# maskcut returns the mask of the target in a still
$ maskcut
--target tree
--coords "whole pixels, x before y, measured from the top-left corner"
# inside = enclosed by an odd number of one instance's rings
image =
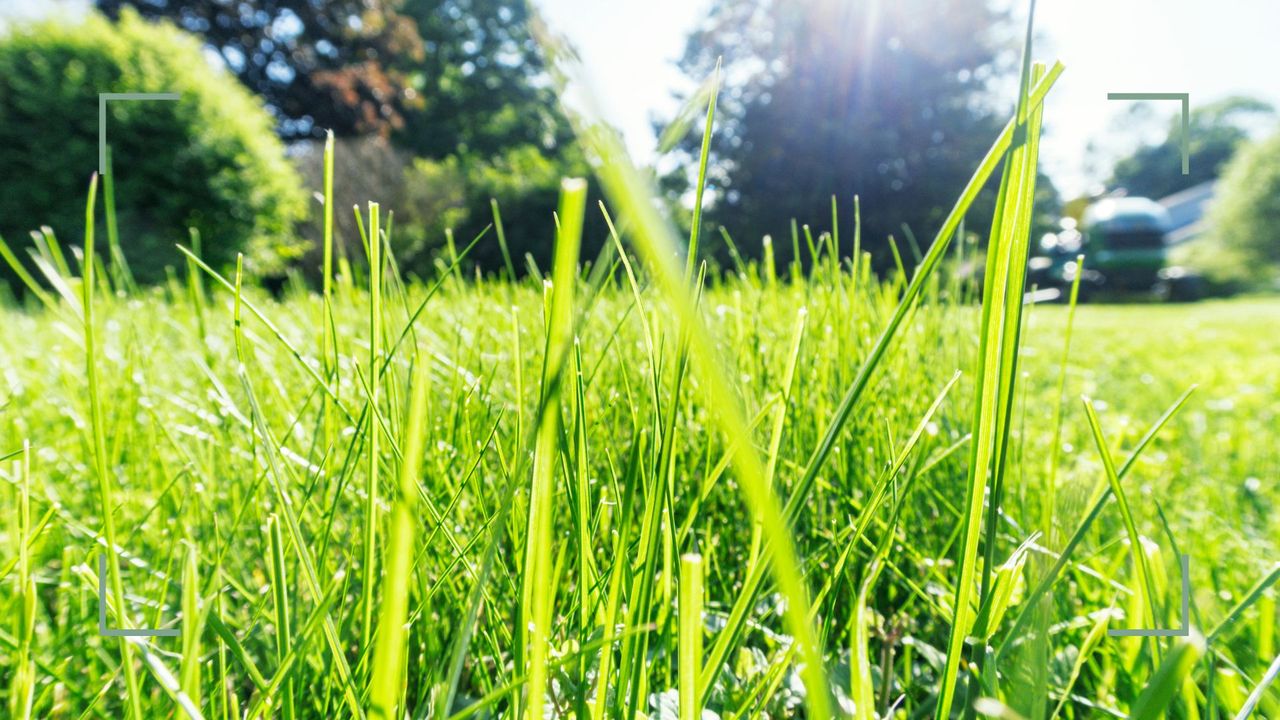
[[[396,135],[397,142],[417,156],[438,159],[454,154],[469,153],[488,159],[520,145],[530,145],[549,156],[559,155],[571,144],[572,130],[562,113],[540,48],[530,31],[528,5],[522,0],[404,0],[398,12],[413,22],[427,52],[422,60],[403,58],[393,65],[409,79],[412,88],[425,101]]]
[[[240,0],[96,0],[108,13],[128,4],[151,16],[166,16],[199,34],[248,87],[263,96],[278,116],[278,133],[289,141],[317,136],[328,127],[341,137],[375,132],[389,137],[398,150],[425,161],[406,168],[406,183],[426,178],[451,197],[461,194],[460,204],[450,201],[447,214],[431,215],[443,205],[421,194],[388,192],[421,205],[401,208],[400,218],[414,224],[399,227],[425,260],[445,247],[441,225],[451,218],[459,241],[469,240],[490,222],[490,197],[499,200],[505,221],[506,240],[519,270],[527,251],[540,263],[550,260],[552,217],[560,176],[584,174],[588,169],[559,106],[540,48],[530,32],[528,5],[520,0]],[[498,270],[504,262],[492,232],[469,257],[484,270]],[[504,168],[534,168],[530,178],[499,180]],[[461,184],[446,188],[439,184],[449,180]],[[435,162],[449,172],[433,171]]]
[[[79,25],[51,22],[17,30],[0,40],[0,231],[9,243],[26,245],[28,231],[47,224],[64,240],[78,244],[83,232],[86,190],[91,172],[98,168],[99,92],[171,92],[180,95],[176,102],[113,102],[107,105],[107,137],[111,149],[120,246],[138,281],[162,281],[165,267],[183,264],[174,243],[190,244],[189,228],[196,228],[203,239],[204,258],[216,267],[234,264],[237,253],[244,252],[250,270],[270,274],[301,252],[291,231],[306,202],[298,179],[271,130],[271,119],[257,100],[231,77],[209,66],[196,39],[168,23],[152,24],[127,11],[115,25],[93,12]],[[14,254],[25,259],[25,247]]]
[[[277,118],[277,133],[286,140],[320,136],[327,128],[342,136],[376,132],[384,135],[403,126],[405,114],[422,105],[420,96],[407,85],[405,75],[391,65],[423,60],[423,47],[412,21],[394,11],[393,0],[237,0],[96,0],[97,6],[113,20],[124,7],[132,7],[145,17],[171,19],[184,29],[200,35],[240,81],[264,99]]]
[[[439,188],[435,201],[417,192],[418,203],[403,214],[412,224],[403,228],[424,259],[445,249],[442,225],[453,228],[459,244],[468,242],[492,221],[490,199],[499,201],[506,238],[515,269],[523,273],[526,253],[544,270],[552,260],[553,215],[561,177],[586,174],[588,169],[551,83],[542,51],[531,32],[529,8],[525,0],[404,0],[398,11],[414,22],[427,52],[424,61],[397,65],[424,103],[392,138],[419,159],[406,174],[406,185]],[[469,263],[487,271],[497,271],[506,264],[495,233],[490,233],[471,251]],[[597,248],[604,229],[589,221],[585,253]],[[435,213],[439,198],[452,195],[447,213]]]
[[[1182,174],[1182,124],[1180,114],[1170,121],[1166,137],[1158,144],[1142,144],[1131,154],[1116,163],[1109,183],[1110,187],[1123,188],[1131,195],[1161,198],[1217,178],[1242,142],[1249,138],[1248,125],[1250,121],[1270,117],[1274,111],[1271,105],[1253,98],[1234,96],[1200,107],[1193,107],[1189,117],[1189,174]]]
[[[1205,268],[1211,278],[1220,282],[1273,283],[1280,278],[1280,131],[1266,140],[1243,148],[1225,168],[1217,200],[1210,213],[1210,230],[1197,254],[1200,265]]]
[[[738,245],[757,248],[754,238],[771,233],[779,259],[790,257],[790,218],[822,227],[829,216],[833,194],[847,211],[855,193],[861,197],[864,245],[886,262],[887,235],[903,236],[903,222],[922,237],[936,229],[999,129],[1000,120],[988,99],[988,84],[999,68],[1000,47],[992,35],[1004,18],[981,0],[904,0],[897,2],[833,0],[715,0],[704,23],[690,35],[680,65],[685,73],[700,80],[711,73],[718,58],[724,58],[723,82],[708,182],[716,200],[707,217],[754,241]],[[696,154],[700,137],[691,137],[681,146],[686,154]],[[978,207],[974,219],[990,216]]]

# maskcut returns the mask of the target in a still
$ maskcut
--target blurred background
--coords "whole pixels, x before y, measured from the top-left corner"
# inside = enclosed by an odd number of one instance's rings
[[[108,124],[122,251],[140,284],[160,282],[180,259],[172,244],[198,242],[210,263],[227,264],[241,251],[260,278],[316,277],[323,142],[328,129],[335,135],[338,237],[353,259],[362,255],[349,206],[376,199],[395,212],[393,241],[402,269],[422,276],[485,229],[500,206],[508,254],[488,232],[467,256],[474,272],[520,274],[548,265],[559,177],[590,172],[590,162],[576,146],[525,2],[507,0],[0,0],[0,234],[5,240],[4,284],[21,296],[24,272],[39,282],[51,236],[78,242],[88,175],[96,168],[98,92],[178,92],[178,104],[110,104]],[[604,114],[665,193],[666,210],[677,224],[688,217],[709,77],[722,65],[708,187],[707,259],[728,266],[729,239],[746,258],[760,257],[765,235],[782,263],[802,245],[806,224],[814,237],[831,229],[831,196],[847,220],[860,197],[864,248],[881,269],[917,258],[1012,109],[1028,4],[1003,0],[652,0],[640,1],[544,0],[536,5],[547,25],[577,48]],[[1199,0],[1043,0],[1036,11],[1036,59],[1061,59],[1068,68],[1046,105],[1033,278],[1050,300],[1082,271],[1086,293],[1181,299],[1275,288],[1280,271],[1280,83],[1275,80],[1280,4],[1265,0],[1206,3]],[[1190,94],[1189,173],[1183,175],[1180,103],[1108,101],[1112,92]],[[990,200],[966,223],[967,241],[980,252]],[[603,243],[603,225],[588,227],[587,257]]]

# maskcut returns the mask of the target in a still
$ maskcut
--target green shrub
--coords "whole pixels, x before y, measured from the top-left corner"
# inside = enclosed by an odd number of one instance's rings
[[[398,217],[401,229],[395,233],[397,249],[407,257],[421,257],[424,251],[438,251],[443,243],[446,231],[468,226],[471,214],[467,201],[477,202],[479,198],[468,198],[468,182],[456,155],[438,161],[415,157],[404,170]]]
[[[496,200],[500,208],[506,243],[515,273],[522,276],[528,269],[528,258],[543,271],[549,270],[553,251],[554,225],[552,211],[556,206],[561,178],[588,174],[586,163],[575,157],[549,156],[532,145],[517,145],[492,158],[452,155],[440,160],[416,159],[406,168],[403,197],[396,209],[396,244],[405,255],[408,268],[421,274],[430,272],[429,263],[438,258],[449,260],[445,247],[445,229],[452,229],[459,252],[493,221],[490,200]],[[502,273],[506,263],[496,232],[489,230],[468,254],[465,264],[486,273]],[[607,230],[598,211],[593,208],[586,218],[582,252],[584,260],[592,260],[604,245]]]
[[[228,74],[209,65],[197,40],[169,24],[152,24],[127,11],[115,25],[94,12],[80,24],[46,23],[16,29],[0,41],[0,233],[13,245],[22,245],[30,229],[49,224],[62,239],[78,243],[83,230],[84,201],[90,174],[98,167],[98,94],[104,92],[174,92],[179,101],[115,101],[108,103],[107,137],[112,150],[121,247],[138,281],[161,280],[165,268],[182,260],[174,244],[187,243],[189,226],[201,232],[205,258],[216,266],[232,263],[238,251],[245,253],[248,268],[260,274],[276,272],[302,249],[293,238],[293,224],[304,208],[300,183],[272,129],[272,120],[260,103]]]
[[[358,207],[364,214],[368,201],[375,201],[395,213],[392,239],[398,256],[409,251],[404,246],[403,217],[406,171],[411,159],[406,152],[395,147],[386,139],[376,135],[334,137],[333,176],[333,226],[335,253],[363,268],[366,257],[353,208]],[[325,211],[323,203],[325,140],[308,140],[290,144],[288,157],[301,176],[306,194],[313,198],[305,217],[297,226],[298,235],[316,240],[310,244],[304,257],[295,265],[313,286],[321,287],[323,275],[323,239]]]
[[[1214,281],[1242,283],[1248,285],[1272,283],[1280,276],[1280,132],[1264,141],[1242,149],[1229,164],[1220,185],[1219,199],[1211,212],[1211,229],[1201,248],[1197,248],[1195,263],[1203,268]]]

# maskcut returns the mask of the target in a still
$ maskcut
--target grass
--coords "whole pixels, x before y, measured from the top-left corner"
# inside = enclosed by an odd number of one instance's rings
[[[323,392],[303,361],[324,303],[306,294],[275,302],[253,291],[248,299],[281,333],[240,312],[244,387],[236,357],[236,293],[211,294],[205,342],[186,288],[137,296],[97,293],[94,343],[106,451],[130,623],[203,630],[198,636],[151,641],[165,665],[186,667],[184,689],[207,717],[239,717],[251,710],[283,716],[290,697],[298,717],[346,716],[349,687],[363,709],[388,695],[416,716],[451,694],[453,713],[512,712],[528,677],[516,660],[518,618],[532,446],[519,430],[539,428],[540,402],[547,294],[531,282],[441,284],[382,379],[390,441],[379,461],[401,480],[387,497],[397,518],[406,496],[420,503],[407,538],[400,519],[384,525],[382,547],[412,569],[371,589],[381,610],[372,647],[360,647],[364,448],[357,368],[367,350],[368,295],[333,302],[338,381],[340,447],[324,448]],[[705,668],[751,575],[752,514],[743,511],[729,461],[737,445],[711,428],[713,408],[698,396],[669,397],[674,340],[654,288],[622,274],[604,282],[580,281],[573,373],[565,374],[546,558],[554,622],[545,642],[548,701],[567,713],[579,701],[603,718],[652,708],[680,686],[681,656],[697,645],[666,580],[685,590],[680,555],[697,550],[705,572]],[[1084,306],[1078,309],[1066,387],[1092,398],[1108,445],[1128,458],[1149,426],[1192,384],[1200,386],[1136,459],[1119,470],[1139,533],[1161,541],[1157,501],[1192,565],[1197,627],[1210,638],[1204,658],[1189,671],[1199,716],[1233,717],[1228,669],[1248,696],[1274,658],[1275,521],[1275,378],[1268,363],[1280,346],[1260,331],[1280,308],[1274,299],[1248,299],[1186,306]],[[949,613],[973,393],[975,310],[947,302],[948,285],[931,283],[898,343],[885,354],[863,409],[850,414],[791,529],[835,697],[885,698],[907,717],[933,711],[951,618]],[[30,514],[7,513],[4,606],[15,624],[0,634],[5,677],[19,679],[19,659],[29,657],[34,683],[5,682],[5,695],[30,686],[33,716],[116,717],[130,704],[118,644],[96,635],[95,591],[71,571],[91,562],[102,519],[93,488],[91,410],[74,305],[49,312],[4,311],[5,437],[31,439],[30,475],[6,461],[5,502],[17,509],[28,485]],[[896,302],[903,278],[853,280],[847,270],[771,285],[754,270],[709,287],[700,301],[779,493],[789,498]],[[1062,718],[1131,713],[1158,668],[1149,657],[1127,658],[1123,642],[1092,631],[1137,586],[1124,516],[1107,501],[1052,585],[1049,700]],[[1068,308],[1036,306],[1027,317],[999,555],[1012,553],[1040,513]],[[802,690],[790,679],[797,649],[778,620],[779,588],[766,577],[718,671],[698,678],[702,705],[722,716],[795,715]],[[1069,539],[1109,479],[1082,404],[1063,408],[1057,535]],[[387,297],[388,348],[431,288],[413,284]],[[145,717],[169,715],[179,707],[154,679],[141,678],[138,699]],[[424,440],[421,472],[407,488],[400,460],[411,437]],[[1009,634],[1025,603],[1025,586],[992,636],[994,646],[1020,639]],[[408,663],[387,671],[380,647],[399,628]],[[424,432],[409,432],[412,387],[426,387]],[[352,678],[345,681],[322,629],[330,621]],[[845,662],[873,683],[870,694],[849,685]],[[958,368],[964,373],[930,418],[929,409]],[[395,596],[405,601],[406,620],[384,619]],[[1179,692],[1171,699],[1173,716],[1190,717]],[[1177,569],[1167,544],[1162,555],[1175,588]],[[28,633],[17,610],[33,595]],[[579,559],[581,531],[589,537],[588,560]],[[18,593],[24,575],[36,591]]]
[[[318,296],[296,288],[278,300],[204,265],[193,242],[186,281],[138,291],[115,253],[97,262],[91,229],[81,253],[44,234],[40,265],[52,292],[34,284],[41,308],[0,308],[0,491],[5,515],[0,558],[0,692],[12,717],[392,718],[535,717],[621,718],[782,717],[1224,718],[1280,715],[1275,679],[1278,435],[1274,297],[1178,306],[1026,307],[1022,301],[1041,102],[1061,70],[1026,63],[1018,108],[915,267],[875,278],[861,249],[858,204],[834,199],[828,232],[802,228],[809,268],[741,262],[723,275],[687,259],[613,134],[583,113],[576,127],[595,157],[607,204],[587,209],[585,183],[567,179],[554,226],[555,258],[550,277],[511,278],[465,281],[454,266],[422,281],[399,275],[391,220],[372,202],[361,225],[366,263],[354,266],[331,240],[332,171],[326,171],[325,282]],[[960,229],[971,202],[997,169],[1002,175],[983,288],[950,273],[953,258],[973,251]],[[1179,624],[1179,552],[1192,556],[1192,634],[1186,638],[1111,638],[1107,628]],[[107,553],[111,624],[181,630],[175,637],[110,639],[98,635],[95,557]],[[585,212],[603,212],[612,234],[603,255],[578,258]],[[713,133],[717,80],[707,85],[705,134]],[[697,212],[687,247],[704,241]]]

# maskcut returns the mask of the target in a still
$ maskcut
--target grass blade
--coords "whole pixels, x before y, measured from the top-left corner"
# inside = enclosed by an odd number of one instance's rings
[[[267,522],[268,544],[270,555],[270,576],[273,592],[275,612],[277,663],[282,662],[290,655],[293,646],[290,616],[290,596],[285,565],[284,546],[279,519],[275,514],[268,516]],[[283,719],[292,720],[296,715],[294,685],[290,680],[285,686],[281,710]]]
[[[1187,676],[1195,666],[1205,648],[1204,638],[1193,630],[1188,637],[1179,640],[1166,655],[1149,682],[1131,707],[1130,716],[1131,720],[1159,720],[1163,719]]]
[[[370,717],[389,720],[403,716],[402,703],[408,632],[405,624],[408,612],[411,565],[414,552],[416,529],[415,513],[418,494],[418,480],[422,465],[426,433],[426,414],[429,377],[425,361],[421,361],[414,370],[408,423],[405,427],[405,445],[401,464],[397,494],[393,502],[385,552],[384,575],[377,640],[370,683]]]
[[[1031,105],[1030,98],[1024,95],[1019,101],[1018,119],[1025,124],[1026,144],[1012,149],[1007,162],[993,225],[985,281],[978,369],[965,506],[962,515],[963,533],[951,631],[935,716],[939,720],[950,717],[972,604],[988,483],[991,489],[982,590],[990,588],[996,529],[996,515],[999,511],[1011,408],[1016,382],[1016,362],[1021,327],[1024,284],[1029,246],[1029,221],[1034,198],[1039,129],[1043,109]],[[1024,89],[1040,79],[1044,68],[1039,65],[1024,82]],[[984,643],[977,658],[979,673],[986,653]]]
[[[379,410],[379,365],[382,336],[382,311],[381,292],[383,276],[382,243],[380,236],[380,216],[378,203],[370,202],[368,206],[370,227],[370,233],[365,244],[368,254],[370,271],[369,290],[370,301],[369,324],[370,341],[367,391],[368,421],[366,432],[367,459],[363,537],[364,551],[362,593],[363,622],[362,649],[370,648],[373,630],[373,619],[375,607],[374,594],[377,583],[377,550],[380,455],[379,450],[381,436]]]
[[[703,691],[699,685],[702,644],[702,607],[703,603],[702,558],[695,554],[685,554],[681,559],[679,612],[680,616],[680,628],[678,648],[679,656],[679,720],[701,720],[702,714],[701,706]]]
[[[114,515],[115,507],[108,468],[109,463],[105,432],[105,425],[97,369],[95,321],[94,316],[95,282],[94,205],[98,177],[95,172],[90,181],[85,217],[84,251],[86,259],[81,286],[88,399],[90,405],[91,441],[94,474],[98,478],[99,498],[103,527],[102,535],[106,541],[107,567],[113,603],[118,608],[120,627],[128,627],[124,590],[117,550]],[[121,660],[125,676],[130,715],[137,720],[144,718],[140,686],[132,657],[133,647],[125,636],[120,639]]]
[[[519,632],[528,634],[526,666],[529,678],[527,691],[528,717],[543,718],[547,679],[547,658],[550,653],[552,609],[555,591],[552,581],[553,507],[555,472],[561,421],[560,410],[561,377],[572,342],[574,297],[587,186],[583,179],[567,179],[562,182],[558,232],[552,274],[552,295],[542,377],[542,397],[539,404],[532,487],[530,494],[524,582],[521,607],[525,614]]]

